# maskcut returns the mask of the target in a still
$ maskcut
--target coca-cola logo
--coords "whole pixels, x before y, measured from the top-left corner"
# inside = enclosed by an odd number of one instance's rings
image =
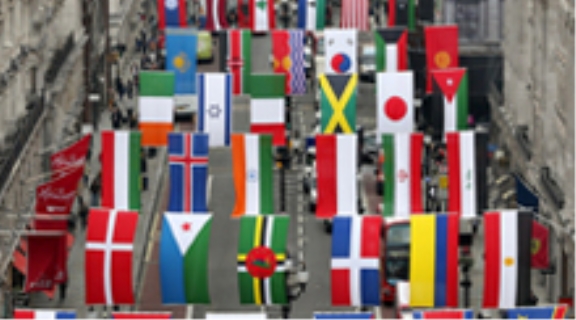
[[[60,155],[56,157],[52,160],[53,166],[60,167],[72,167],[72,166],[76,167],[83,166],[85,162],[85,159],[81,157],[74,156],[70,156],[68,157],[64,155]]]
[[[42,278],[37,281],[34,281],[30,282],[29,287],[31,289],[47,289],[52,288],[54,284],[52,279],[51,279]]]
[[[53,188],[49,186],[48,187],[41,189],[39,193],[38,192],[38,197],[44,200],[54,200],[67,201],[71,201],[75,198],[76,194],[76,190],[72,190],[68,192],[66,192],[67,190],[63,188]]]

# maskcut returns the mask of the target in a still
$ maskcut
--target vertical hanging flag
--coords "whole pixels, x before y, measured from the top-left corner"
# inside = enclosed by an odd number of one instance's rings
[[[316,135],[317,163],[318,203],[316,209],[316,218],[331,218],[338,215],[355,215],[358,213],[357,204],[357,180],[356,176],[357,164],[357,135]]]
[[[209,139],[208,135],[200,133],[170,133],[168,138],[169,142],[168,147],[170,175],[170,194],[168,206],[168,211],[173,212],[187,212],[204,214],[208,212],[207,203],[208,156],[209,143]]]
[[[265,32],[275,28],[275,15],[274,0],[249,0],[250,20],[250,24],[252,32]]]
[[[250,90],[251,62],[251,47],[252,43],[250,30],[232,29],[228,31],[227,43],[226,41],[227,52],[224,52],[227,57],[226,63],[227,67],[227,71],[231,73],[233,77],[233,95],[249,94]]]
[[[383,166],[383,170],[385,177],[385,192],[383,198],[383,212],[385,217],[408,217],[412,214],[423,213],[421,175],[422,154],[423,142],[423,134],[419,133],[396,133],[396,134],[383,134],[383,148],[385,159]]]
[[[356,127],[356,111],[357,91],[358,77],[356,73],[351,75],[319,75],[320,90],[321,128],[321,132],[326,133],[355,133]]]
[[[226,29],[229,27],[226,17],[226,0],[207,0],[207,15],[206,30],[211,31],[218,31]]]
[[[167,27],[186,27],[187,25],[186,0],[157,0],[158,10],[158,25],[159,29],[163,30]]]
[[[304,67],[304,32],[301,30],[273,30],[272,37],[273,69],[275,73],[280,73],[286,75],[285,84],[285,95],[296,94],[306,94],[306,77]]]
[[[112,319],[136,319],[140,320],[145,319],[157,319],[155,320],[164,319],[171,319],[172,317],[172,312],[112,312]]]
[[[321,31],[325,28],[326,4],[326,0],[298,0],[298,28],[308,31]]]
[[[459,217],[455,214],[439,214],[414,215],[410,217],[410,273],[409,277],[410,285],[410,307],[458,307],[458,290],[459,286],[458,279],[458,251],[459,229]]]
[[[568,305],[554,305],[550,306],[526,307],[517,308],[513,309],[504,310],[505,318],[510,319],[565,319],[568,309]]]
[[[426,93],[432,93],[432,87],[431,72],[438,69],[455,68],[459,66],[458,53],[458,25],[445,25],[443,26],[426,26],[424,30],[425,36],[426,55],[427,67],[427,78]]]
[[[382,218],[378,216],[357,216],[353,217],[334,217],[333,224],[331,270],[332,300],[332,306],[380,306],[380,264],[381,243],[380,239],[382,231]]]
[[[474,313],[472,309],[436,309],[438,310],[415,311],[414,310],[412,314],[414,319],[474,319]]]
[[[175,82],[174,87],[174,94],[179,95],[187,95],[196,94],[196,88],[197,38],[196,31],[189,29],[175,29],[171,28],[166,30],[166,70],[174,73]]]
[[[246,215],[251,215],[270,214],[274,213],[273,167],[272,138],[270,135],[247,134],[232,134],[232,155],[234,182],[236,194],[236,201],[232,217],[240,217]]]
[[[532,226],[532,212],[520,212],[516,210],[504,210],[497,212],[485,212],[483,217],[484,229],[486,236],[484,242],[485,251],[484,268],[484,287],[483,308],[495,308],[504,309],[522,305],[529,305],[531,298],[531,273],[530,264],[531,258],[530,245]]]
[[[538,221],[534,220],[532,228],[531,251],[531,267],[537,269],[546,269],[550,268],[549,245],[549,229]]]
[[[141,136],[140,132],[132,131],[118,131],[104,130],[102,134],[102,199],[101,206],[107,208],[112,208],[120,210],[140,210],[140,146]]]
[[[230,140],[232,117],[232,76],[228,73],[207,73],[198,75],[198,121],[197,132],[207,133],[210,137],[209,142],[209,147],[221,147],[230,145]]]
[[[67,239],[64,233],[61,235],[27,235],[27,260],[26,264],[27,268],[24,291],[27,292],[34,292],[53,289],[55,284],[65,282],[67,277]]]
[[[76,319],[77,317],[76,312],[72,310],[66,310],[44,309],[14,309],[13,319]]]
[[[251,100],[250,123],[250,132],[260,134],[269,134],[273,136],[273,146],[281,146],[285,145],[285,106],[284,93],[285,75],[281,74],[253,74],[251,80]]]
[[[139,109],[139,128],[142,133],[142,146],[158,147],[159,146],[166,146],[168,133],[173,130],[175,76],[173,72],[149,71],[141,71],[139,78],[140,86]]]
[[[407,47],[408,33],[406,29],[402,27],[379,29],[374,32],[376,52],[376,72],[393,72],[408,70],[408,56]]]
[[[433,91],[438,99],[434,99],[436,105],[434,109],[435,113],[443,114],[443,129],[439,132],[444,132],[464,130],[468,128],[468,76],[465,68],[454,68],[450,69],[434,70],[431,72],[433,80]]]
[[[160,245],[159,263],[162,300],[162,304],[210,304],[210,299],[208,281],[208,256],[212,215],[173,214],[166,212],[163,217]]]
[[[414,95],[413,88],[413,75],[412,71],[407,71],[403,72],[381,72],[377,73],[377,103],[378,131],[377,140],[380,141],[380,134],[385,133],[409,133],[414,132],[415,126],[415,120],[413,99]]]
[[[238,286],[240,293],[240,303],[261,305],[282,304],[288,304],[286,282],[286,246],[289,223],[289,216],[281,215],[272,216],[242,217],[240,221],[240,234],[238,244],[238,254],[237,258],[238,268]]]
[[[355,29],[361,31],[369,31],[369,0],[342,0],[341,9],[340,28],[345,29]]]
[[[392,27],[395,26],[406,26],[411,31],[415,31],[416,24],[415,9],[415,0],[388,0],[388,26]]]
[[[50,156],[50,166],[53,174],[51,179],[56,179],[64,175],[66,175],[68,170],[73,170],[79,167],[84,167],[86,160],[86,156],[91,144],[91,134],[87,134],[76,142],[65,148],[55,153]]]
[[[325,74],[352,74],[357,73],[357,30],[326,29],[324,33],[325,59]]]
[[[92,208],[89,213],[88,228],[86,237],[85,258],[85,301],[86,305],[97,304],[111,305],[134,304],[134,300],[132,284],[132,256],[134,237],[138,220],[138,213],[133,211],[124,211]]]

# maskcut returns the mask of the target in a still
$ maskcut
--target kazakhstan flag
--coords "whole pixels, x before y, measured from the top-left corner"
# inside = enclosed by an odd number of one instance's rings
[[[189,29],[166,29],[166,70],[175,72],[175,95],[181,95],[196,94],[196,67],[197,35],[195,30]]]

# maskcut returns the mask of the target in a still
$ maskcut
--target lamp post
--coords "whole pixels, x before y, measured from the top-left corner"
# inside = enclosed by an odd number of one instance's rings
[[[96,93],[91,93],[88,98],[89,101],[91,106],[92,114],[92,120],[93,130],[96,131],[97,129],[99,113],[98,103],[102,100],[100,94]]]

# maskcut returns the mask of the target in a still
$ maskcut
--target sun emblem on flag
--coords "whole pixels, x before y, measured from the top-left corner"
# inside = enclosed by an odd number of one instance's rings
[[[190,62],[187,55],[183,52],[180,52],[177,56],[173,58],[173,64],[175,68],[179,71],[183,73],[187,71],[190,66]]]
[[[504,265],[507,267],[513,266],[514,264],[514,259],[511,257],[506,257],[504,260]]]
[[[405,170],[401,169],[398,173],[398,178],[401,183],[405,182],[409,177],[408,172]]]
[[[254,248],[248,252],[248,254],[246,257],[246,267],[249,274],[256,278],[262,279],[267,278],[273,275],[276,269],[277,263],[276,257],[274,253],[270,248],[262,246]]]
[[[531,244],[531,252],[532,254],[536,254],[540,249],[541,245],[541,241],[538,239],[532,239]]]
[[[165,0],[165,7],[170,10],[173,10],[177,8],[178,7],[178,3],[177,0]]]
[[[434,57],[434,61],[437,67],[442,69],[447,68],[450,64],[451,61],[450,56],[446,51],[441,51],[437,53],[436,53]]]

